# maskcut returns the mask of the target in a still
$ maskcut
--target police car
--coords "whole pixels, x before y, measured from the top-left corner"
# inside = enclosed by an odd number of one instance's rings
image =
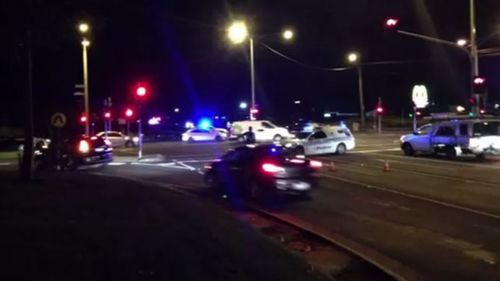
[[[314,130],[310,135],[303,139],[294,139],[282,142],[285,147],[293,149],[299,154],[310,155],[333,154],[344,154],[349,150],[353,150],[355,147],[355,138],[347,127],[342,125],[339,126],[335,125],[325,125],[315,128]]]

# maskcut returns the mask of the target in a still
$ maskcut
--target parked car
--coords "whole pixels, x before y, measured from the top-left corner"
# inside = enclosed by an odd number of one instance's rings
[[[291,138],[294,136],[284,127],[280,127],[267,120],[255,120],[253,121],[247,120],[245,121],[237,121],[232,123],[231,128],[231,137],[239,140],[240,141],[244,141],[244,136],[248,131],[251,126],[253,131],[254,132],[256,141],[258,142],[281,141],[282,139]]]
[[[333,126],[323,125],[325,126],[316,127],[314,132],[302,139],[296,138],[289,140],[285,140],[281,143],[286,147],[295,150],[298,154],[311,155],[332,154],[334,153],[339,154],[344,154],[349,150],[353,150],[355,147],[355,139],[350,130],[344,126]]]
[[[106,138],[110,141],[113,147],[133,147],[138,145],[139,140],[137,136],[131,137],[117,131],[107,131],[107,137],[106,136],[106,132],[100,132],[96,134],[96,136],[104,138]]]
[[[421,127],[415,132],[405,135],[400,138],[401,144],[401,148],[404,154],[410,156],[416,153],[433,153],[444,154],[450,159],[466,154],[476,155],[474,156],[481,158],[487,155],[500,155],[500,120],[496,119],[469,119],[467,120],[460,120],[444,121],[433,124],[428,124]]]
[[[213,127],[208,129],[196,128],[190,129],[186,131],[186,132],[182,134],[182,141],[186,142],[207,141],[224,141],[228,139],[228,134],[227,130],[223,129],[213,128]]]
[[[290,151],[280,146],[272,145],[263,145],[261,146],[242,146],[229,151],[219,159],[211,163],[205,167],[204,177],[207,184],[220,191],[230,195],[238,194],[245,195],[257,200],[271,197],[280,193],[291,193],[305,196],[314,188],[316,181],[314,175],[315,171],[323,166],[321,162],[297,157]]]

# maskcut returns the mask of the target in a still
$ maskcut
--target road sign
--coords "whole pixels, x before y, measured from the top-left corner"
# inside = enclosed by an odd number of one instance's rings
[[[416,85],[413,87],[412,94],[412,100],[414,103],[416,108],[424,108],[429,104],[428,99],[428,93],[427,88],[423,85]]]
[[[65,114],[59,112],[54,114],[53,114],[51,118],[51,125],[57,128],[61,128],[65,126],[67,121]]]

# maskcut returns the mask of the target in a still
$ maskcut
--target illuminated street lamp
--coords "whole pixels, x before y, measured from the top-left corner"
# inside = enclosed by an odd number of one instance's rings
[[[362,68],[361,61],[361,57],[358,52],[351,52],[347,55],[347,59],[349,63],[355,65],[358,75],[358,87],[360,118],[361,128],[364,129],[365,125],[365,111],[364,100],[363,81]]]
[[[87,33],[88,32],[90,28],[88,24],[86,23],[80,23],[78,27],[79,31],[83,34]]]
[[[244,110],[248,108],[248,104],[245,102],[240,102],[239,107],[240,109]]]
[[[85,38],[81,41],[82,47],[83,72],[84,95],[84,104],[85,116],[89,116],[89,99],[88,70],[88,66],[87,49],[90,45],[90,41]],[[78,29],[81,34],[85,34],[89,32],[90,26],[86,23],[81,23],[78,25]],[[85,125],[85,134],[88,136],[90,132],[89,127],[89,118],[86,118]]]
[[[293,39],[294,35],[294,32],[291,30],[288,29],[284,31],[282,35],[282,36],[285,40],[289,40]]]
[[[227,29],[227,35],[230,41],[235,44],[240,44],[244,42],[248,39],[250,52],[250,63],[251,85],[251,105],[250,105],[252,109],[256,108],[255,85],[255,70],[254,47],[254,38],[250,33],[248,27],[244,21],[234,21]],[[287,29],[281,34],[285,40],[289,40],[293,39],[294,35],[292,30]],[[250,115],[250,120],[254,120],[256,119],[254,115],[251,110]]]
[[[462,38],[463,39],[458,39],[456,43],[457,43],[457,45],[461,47],[465,47],[466,46],[468,42],[467,40]]]

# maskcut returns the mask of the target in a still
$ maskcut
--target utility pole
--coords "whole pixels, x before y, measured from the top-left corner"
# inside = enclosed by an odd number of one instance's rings
[[[28,80],[27,98],[26,105],[26,115],[25,126],[24,139],[22,160],[21,171],[21,178],[28,181],[32,179],[33,153],[33,132],[34,128],[33,119],[33,103],[32,99],[33,93],[33,83],[32,54],[32,50],[31,33],[32,32],[28,31],[27,36],[27,40],[26,44],[27,50],[28,70],[27,68]]]
[[[470,8],[470,49],[472,64],[472,68],[471,70],[472,74],[471,81],[471,85],[472,85],[474,77],[479,76],[479,67],[478,56],[477,37],[476,20],[475,11],[475,0],[469,0]],[[473,111],[476,116],[480,113],[480,97],[479,93],[474,92],[473,94],[476,101],[474,107]]]

